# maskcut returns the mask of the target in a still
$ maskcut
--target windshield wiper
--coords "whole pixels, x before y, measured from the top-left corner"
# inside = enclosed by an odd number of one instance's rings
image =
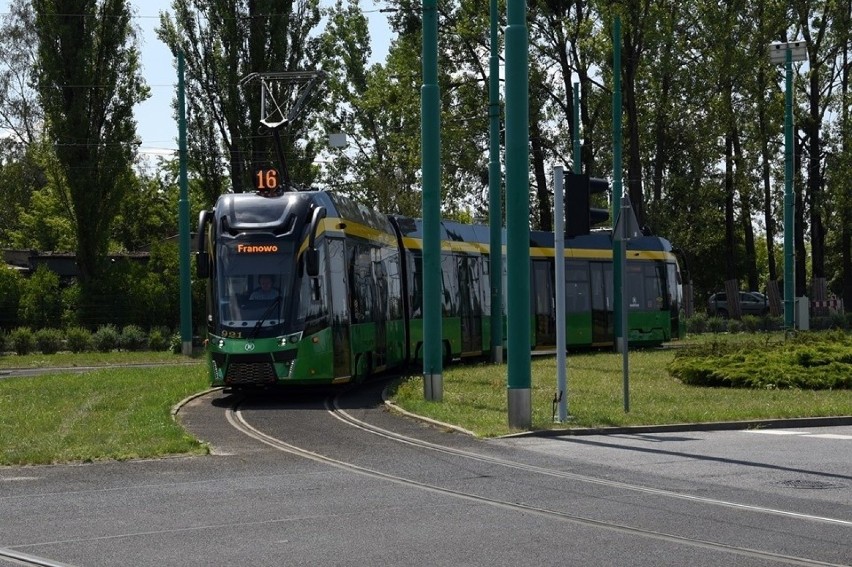
[[[255,325],[251,333],[248,337],[250,339],[255,337],[273,308],[280,304],[282,298],[281,295],[278,295],[267,308],[263,313],[258,321]]]

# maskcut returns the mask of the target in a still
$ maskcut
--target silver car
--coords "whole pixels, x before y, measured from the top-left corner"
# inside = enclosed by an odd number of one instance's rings
[[[753,291],[739,291],[739,297],[741,314],[761,316],[768,314],[769,310],[769,304],[767,296],[759,292]],[[728,317],[731,309],[728,305],[727,297],[725,292],[719,292],[712,295],[708,301],[707,313],[711,316]]]

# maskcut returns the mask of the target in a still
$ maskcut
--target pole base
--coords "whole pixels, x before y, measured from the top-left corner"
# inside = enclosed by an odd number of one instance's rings
[[[440,402],[442,401],[443,385],[442,374],[423,374],[424,392],[424,400]]]
[[[497,346],[492,349],[491,358],[491,362],[497,364],[501,364],[504,362],[503,355],[503,349],[502,344],[501,346]]]
[[[514,429],[527,430],[531,428],[531,388],[510,388],[508,391],[508,416],[510,429]]]

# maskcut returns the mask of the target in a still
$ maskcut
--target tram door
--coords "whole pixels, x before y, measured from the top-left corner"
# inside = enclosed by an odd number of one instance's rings
[[[552,263],[546,260],[534,260],[532,264],[532,304],[535,329],[535,341],[534,346],[556,346],[555,299]]]
[[[334,365],[334,377],[341,377],[351,375],[350,362],[351,358],[349,329],[350,321],[350,313],[348,299],[348,275],[345,262],[344,244],[342,240],[328,239],[328,250],[329,287],[332,321],[332,333]]]
[[[614,339],[614,322],[613,281],[613,269],[611,263],[595,262],[590,262],[591,278],[592,340],[592,344],[612,343]]]
[[[482,324],[481,279],[479,271],[481,267],[481,257],[457,256],[459,280],[460,303],[461,349],[463,353],[479,353],[482,349]]]

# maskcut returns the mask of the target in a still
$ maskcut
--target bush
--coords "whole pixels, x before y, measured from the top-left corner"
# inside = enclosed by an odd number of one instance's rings
[[[140,351],[145,349],[147,345],[147,337],[145,333],[140,327],[131,324],[124,327],[119,338],[119,347],[129,351]]]
[[[835,312],[830,315],[832,329],[847,329],[846,322],[846,317],[843,313]]]
[[[38,350],[44,354],[54,354],[62,350],[63,344],[63,335],[58,329],[48,328],[37,330],[34,336],[35,344]]]
[[[779,331],[784,328],[784,321],[783,316],[777,317],[777,316],[768,315],[768,314],[762,318],[763,324],[763,329],[766,331]]]
[[[676,352],[674,359],[668,364],[668,371],[674,377],[689,385],[712,387],[734,387],[764,389],[852,389],[852,337],[842,331],[825,332],[801,332],[780,344],[770,346],[762,340],[715,341],[711,343],[690,346]]]
[[[103,352],[108,352],[119,347],[119,334],[115,326],[108,324],[98,328],[93,335],[93,344],[96,350]]]
[[[169,345],[169,332],[158,329],[152,329],[148,339],[149,349],[153,351],[164,351],[168,349]]]
[[[72,327],[67,330],[66,333],[67,348],[72,352],[76,353],[85,352],[91,349],[93,340],[91,332],[83,327]]]
[[[741,333],[745,330],[746,326],[743,321],[734,319],[730,319],[727,323],[727,329],[729,333]]]
[[[707,329],[708,319],[707,315],[703,313],[697,313],[686,320],[686,324],[687,332],[691,334],[700,334],[706,332]]]
[[[24,280],[19,306],[19,316],[23,322],[32,327],[38,328],[59,326],[62,313],[62,305],[59,276],[42,264],[35,271],[28,279]]]
[[[761,317],[754,315],[744,315],[742,318],[742,324],[746,332],[755,333],[763,329],[763,321]]]
[[[716,333],[724,332],[727,328],[727,323],[726,319],[719,317],[709,317],[707,323],[707,328],[709,332]]]
[[[15,270],[0,266],[0,326],[7,328],[11,328],[18,324],[17,314],[19,310],[20,297],[24,283],[24,279],[22,275]],[[4,345],[0,343],[0,351]]]
[[[18,355],[26,355],[33,351],[35,347],[35,338],[32,330],[27,327],[18,327],[11,332],[9,339],[12,348]]]
[[[182,341],[180,333],[175,333],[171,335],[169,349],[173,354],[182,354]]]

